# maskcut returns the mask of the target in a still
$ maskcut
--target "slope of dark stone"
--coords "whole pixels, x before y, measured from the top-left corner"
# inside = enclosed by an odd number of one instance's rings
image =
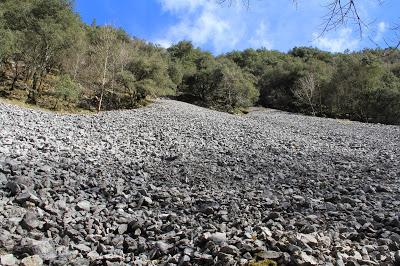
[[[392,265],[400,263],[400,127],[368,124],[302,116],[271,110],[261,110],[241,117],[213,111],[170,100],[160,100],[149,107],[131,111],[104,112],[98,115],[58,115],[0,104],[0,264],[23,265],[90,265],[245,265],[249,262],[271,259],[282,265]]]

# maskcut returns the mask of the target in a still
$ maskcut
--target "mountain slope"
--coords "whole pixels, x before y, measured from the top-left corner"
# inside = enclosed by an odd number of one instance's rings
[[[394,263],[396,251],[400,250],[400,226],[398,206],[400,199],[400,127],[368,124],[303,116],[268,109],[256,111],[244,116],[236,116],[170,100],[160,100],[151,106],[137,110],[104,112],[97,115],[59,115],[0,104],[0,191],[2,198],[0,206],[0,246],[5,254],[9,253],[20,259],[29,254],[37,254],[45,261],[60,265],[73,261],[83,264],[101,264],[110,261],[125,263],[149,263],[160,264],[164,262],[200,265],[209,264],[232,265],[236,262],[245,263],[254,259],[269,258],[283,264],[317,265],[351,260],[366,264],[390,265]]]

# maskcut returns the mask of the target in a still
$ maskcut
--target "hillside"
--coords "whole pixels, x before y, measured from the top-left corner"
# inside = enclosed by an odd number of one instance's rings
[[[116,264],[155,265],[168,262],[172,265],[234,265],[270,259],[284,265],[390,265],[400,262],[400,186],[400,127],[303,116],[270,109],[258,109],[245,116],[230,115],[171,100],[159,100],[147,107],[135,110],[102,112],[97,115],[61,115],[0,104],[0,244],[1,264],[15,259],[43,261],[55,265],[107,265]]]

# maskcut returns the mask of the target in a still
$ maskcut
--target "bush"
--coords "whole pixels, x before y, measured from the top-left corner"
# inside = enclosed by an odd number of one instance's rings
[[[61,75],[58,79],[56,85],[54,89],[54,93],[57,98],[68,103],[76,104],[79,101],[82,89],[80,85],[75,82],[67,75]]]

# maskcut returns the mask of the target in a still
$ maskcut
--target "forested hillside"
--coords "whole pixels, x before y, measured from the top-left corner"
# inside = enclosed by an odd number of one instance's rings
[[[55,110],[80,108],[94,110],[106,110],[138,107],[150,97],[171,96],[203,106],[231,112],[257,104],[273,108],[321,116],[346,118],[368,122],[400,124],[400,50],[365,50],[361,52],[333,54],[312,48],[295,48],[287,53],[263,49],[255,50],[236,51],[216,57],[195,47],[189,42],[183,41],[166,49],[128,35],[124,30],[110,26],[86,25],[74,11],[72,2],[68,0],[2,0],[0,5],[0,93],[2,97],[13,98]]]

